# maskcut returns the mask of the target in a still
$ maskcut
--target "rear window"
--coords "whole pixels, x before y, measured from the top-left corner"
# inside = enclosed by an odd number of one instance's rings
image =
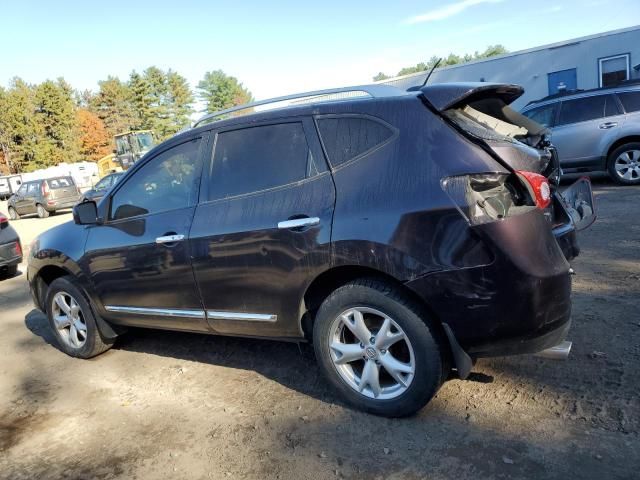
[[[626,112],[633,112],[640,111],[640,91],[636,92],[622,92],[617,94],[621,101],[624,108]]]
[[[320,135],[331,164],[334,168],[363,155],[371,151],[385,143],[394,135],[394,131],[384,124],[369,118],[344,116],[340,117],[317,118],[317,122]]]
[[[601,95],[565,101],[562,102],[559,118],[558,125],[562,125],[575,123],[602,118],[608,116],[615,115],[619,113],[617,104],[613,95]]]
[[[59,177],[57,178],[47,179],[47,183],[50,189],[57,189],[67,187],[75,185],[72,177]]]

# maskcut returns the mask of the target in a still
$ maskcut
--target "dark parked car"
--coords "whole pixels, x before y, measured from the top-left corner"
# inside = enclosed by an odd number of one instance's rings
[[[116,172],[108,175],[99,180],[93,188],[85,192],[82,196],[81,201],[88,200],[99,201],[108,191],[111,187],[117,183],[124,173],[125,172]]]
[[[86,359],[107,350],[128,326],[312,342],[323,373],[349,403],[367,411],[388,416],[408,415],[427,404],[454,367],[461,378],[468,376],[474,358],[538,352],[562,343],[569,329],[571,314],[569,259],[578,253],[575,230],[593,221],[590,184],[584,181],[569,189],[567,197],[556,194],[557,162],[543,128],[506,106],[523,93],[519,86],[481,83],[432,85],[410,93],[382,84],[284,97],[296,102],[290,106],[238,116],[244,106],[206,117],[196,127],[157,146],[129,170],[98,204],[89,200],[74,207],[74,221],[44,232],[35,242],[29,258],[28,277],[35,304],[46,313],[62,351]]]
[[[21,243],[18,234],[11,226],[8,219],[4,214],[0,213],[0,277],[9,277],[14,276],[17,272],[17,267],[22,261],[22,252]]]
[[[612,88],[603,88],[550,97],[528,104],[523,110],[524,115],[550,128],[551,132],[551,140],[557,150],[561,166],[566,173],[576,172],[607,171],[613,180],[622,184],[640,184],[640,85],[623,85]]]
[[[22,215],[31,214],[36,214],[41,218],[45,218],[59,210],[72,208],[81,198],[81,193],[71,176],[65,176],[46,179],[24,182],[15,194],[11,196],[8,202],[8,208],[9,214],[12,220],[18,220]]]

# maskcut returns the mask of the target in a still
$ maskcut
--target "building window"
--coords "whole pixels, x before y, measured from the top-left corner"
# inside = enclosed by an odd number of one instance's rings
[[[629,54],[621,54],[623,55],[618,55],[599,59],[599,69],[600,87],[605,87],[617,85],[621,82],[629,79],[630,61]]]

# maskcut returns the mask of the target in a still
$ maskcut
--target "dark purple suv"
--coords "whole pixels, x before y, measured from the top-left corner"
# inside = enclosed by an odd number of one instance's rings
[[[195,127],[159,145],[132,167],[98,204],[89,200],[74,207],[74,221],[51,229],[36,240],[29,257],[28,277],[36,305],[46,312],[61,348],[74,357],[89,358],[106,350],[130,326],[313,343],[321,370],[346,400],[358,408],[384,416],[410,415],[428,402],[453,369],[464,379],[476,357],[540,352],[565,340],[571,319],[569,260],[578,253],[576,231],[594,220],[590,184],[582,180],[562,196],[555,190],[560,169],[544,128],[507,107],[523,92],[519,86],[483,83],[434,85],[408,92],[381,84],[309,93],[238,107],[205,117]],[[254,109],[273,101],[278,108]]]

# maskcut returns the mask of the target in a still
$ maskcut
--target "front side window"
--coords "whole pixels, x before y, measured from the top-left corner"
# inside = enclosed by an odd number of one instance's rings
[[[620,99],[622,104],[624,108],[627,113],[640,111],[640,91],[634,91],[632,92],[621,92],[617,94]]]
[[[618,113],[616,101],[613,95],[600,95],[565,101],[562,102],[559,118],[558,125],[564,125],[598,119],[608,116],[614,115]]]
[[[554,123],[556,113],[558,104],[556,103],[551,104],[532,109],[524,113],[528,118],[546,127],[552,127]]]
[[[17,192],[18,195],[25,195],[27,192],[28,186],[29,184],[27,183],[25,183],[21,185]]]
[[[621,82],[629,79],[629,54],[623,54],[610,57],[599,59],[600,87],[615,86]]]
[[[334,117],[318,118],[317,123],[320,135],[328,157],[332,167],[335,168],[349,161],[361,156],[383,144],[393,136],[394,132],[384,124],[369,118],[343,116],[345,117]]]
[[[295,122],[253,127],[218,133],[216,141],[211,170],[209,192],[209,200],[220,199],[264,190],[285,185],[305,179],[314,161],[309,148],[302,123]]]
[[[113,195],[111,203],[110,218],[114,220],[178,209],[194,205],[197,199],[197,165],[200,139],[195,139],[171,148],[157,155],[131,176],[123,186]]]

